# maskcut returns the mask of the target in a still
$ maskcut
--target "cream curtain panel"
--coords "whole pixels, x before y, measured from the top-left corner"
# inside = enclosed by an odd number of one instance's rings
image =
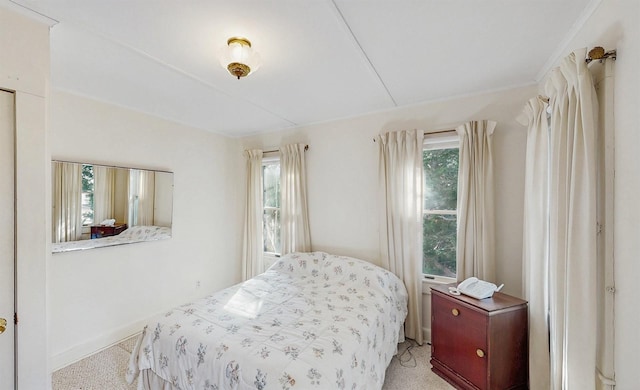
[[[415,130],[410,131],[390,132],[379,136],[379,192],[382,196],[380,212],[380,248],[382,265],[403,280],[409,294],[408,305],[408,313],[404,327],[405,336],[415,340],[419,345],[423,345],[422,318],[422,269],[422,226],[423,204],[423,132]]]
[[[525,107],[524,125],[528,125],[525,167],[523,246],[523,285],[524,297],[529,303],[529,357],[530,373],[529,380],[531,389],[548,389],[550,382],[549,336],[548,323],[549,307],[548,302],[548,282],[549,278],[548,261],[548,180],[549,130],[546,110],[547,104],[539,96],[530,100]]]
[[[586,49],[576,51],[562,60],[560,66],[552,71],[545,85],[545,91],[549,98],[550,118],[548,131],[544,103],[539,99],[532,99],[525,108],[529,125],[526,158],[524,236],[524,290],[530,306],[530,370],[531,388],[559,390],[575,389],[594,390],[596,386],[597,292],[596,262],[597,222],[596,217],[597,195],[597,168],[596,145],[598,104],[592,78],[585,61]]]
[[[132,169],[129,172],[129,184],[128,188],[129,200],[127,209],[128,221],[128,226],[154,225],[155,195],[155,172]]]
[[[263,150],[245,150],[247,181],[247,192],[245,208],[245,218],[243,240],[243,253],[242,272],[243,280],[247,280],[262,272],[263,249],[263,199],[262,176],[262,166]]]
[[[484,280],[495,282],[495,227],[494,204],[493,161],[493,133],[497,122],[484,120],[482,121],[471,121],[456,128],[460,141],[459,152],[458,199],[457,203],[458,215],[457,240],[457,275],[459,280],[474,276]]]
[[[144,225],[142,226],[154,225],[155,188],[155,171],[140,170],[139,173],[138,200],[137,221],[136,225]]]
[[[139,179],[140,171],[135,169],[129,170],[128,185],[127,190],[128,200],[126,209],[127,221],[129,227],[136,226],[137,222],[138,204],[138,197]]]
[[[53,199],[52,234],[54,243],[70,241],[74,241],[80,239],[82,234],[82,164],[59,162],[52,162],[52,169],[53,191],[52,197]]]
[[[125,196],[126,201],[124,203],[124,210],[117,212],[122,212],[122,217],[127,221],[128,227],[134,226],[133,222],[131,217],[132,213],[133,202],[132,197],[132,185],[131,181],[134,174],[135,170],[130,169],[125,171],[124,176],[121,178],[117,177],[122,174],[122,171],[118,171],[116,179],[117,181],[127,183],[123,193],[119,196]]]
[[[94,183],[94,222],[97,224],[106,219],[115,219],[114,215],[115,207],[116,169],[112,167],[93,165]]]
[[[305,144],[290,144],[280,148],[281,215],[281,250],[282,254],[311,251],[311,243],[307,199],[306,171],[305,162]]]
[[[584,60],[586,56],[586,48],[574,52],[562,60],[561,65],[553,71],[545,87],[551,109],[550,155],[549,160],[550,185],[549,210],[550,307],[551,371],[552,389],[574,389],[589,390],[595,388],[596,346],[596,255],[596,151],[595,147],[597,116],[597,99],[591,75]]]

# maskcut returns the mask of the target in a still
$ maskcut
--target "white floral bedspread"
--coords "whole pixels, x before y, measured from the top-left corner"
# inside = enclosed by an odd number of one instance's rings
[[[138,341],[130,359],[127,378],[130,384],[142,370],[149,369],[178,389],[380,389],[384,381],[385,371],[397,348],[400,331],[407,313],[407,294],[404,285],[394,274],[365,261],[318,252],[286,255],[264,272],[252,279],[191,303],[173,309],[148,323]]]
[[[117,245],[160,240],[171,238],[171,228],[167,227],[153,226],[135,226],[127,229],[118,235],[99,238],[55,243],[52,244],[52,252],[54,253],[83,250]]]

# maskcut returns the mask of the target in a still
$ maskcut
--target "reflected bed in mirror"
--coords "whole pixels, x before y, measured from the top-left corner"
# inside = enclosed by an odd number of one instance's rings
[[[169,172],[130,168],[125,168],[86,163],[59,161],[52,161],[52,252],[54,253],[166,239],[171,237],[173,191],[173,173]]]

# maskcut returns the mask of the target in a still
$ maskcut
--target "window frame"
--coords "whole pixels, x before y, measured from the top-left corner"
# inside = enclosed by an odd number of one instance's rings
[[[425,133],[423,140],[423,152],[429,150],[454,149],[459,149],[460,147],[459,137],[455,131],[445,131],[447,132],[432,133],[434,134]],[[430,274],[422,272],[424,268],[424,257],[421,257],[421,262],[420,267],[422,275],[422,279],[429,282],[441,283],[445,284],[457,282],[458,271],[456,266],[456,277],[452,277],[439,275]],[[456,215],[456,225],[458,222],[458,210],[456,205],[456,210],[426,210],[423,206],[422,218],[427,215]],[[426,175],[426,171],[423,170],[423,175]],[[456,247],[457,245],[457,236],[456,238]],[[424,225],[422,228],[424,233]],[[423,179],[423,186],[425,181]]]
[[[262,183],[264,186],[264,167],[271,165],[280,165],[280,156],[271,156],[269,157],[263,157],[262,162]],[[281,207],[266,206],[264,199],[264,188],[262,188],[263,194],[262,208],[263,214],[263,226],[264,226],[264,215],[267,210],[277,210],[281,218]],[[282,253],[266,251],[264,249],[264,227],[263,229],[263,255],[273,257],[280,257]],[[281,219],[278,225],[278,230],[281,230]],[[281,191],[279,191],[278,194],[281,199]],[[281,200],[277,203],[281,205]],[[281,185],[278,185],[279,190]]]

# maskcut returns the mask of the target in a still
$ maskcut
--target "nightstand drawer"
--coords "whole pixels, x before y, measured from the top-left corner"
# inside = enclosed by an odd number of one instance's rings
[[[449,293],[448,286],[435,286],[431,288],[432,316],[432,351],[431,362],[433,371],[460,389],[486,390],[521,389],[528,389],[528,333],[527,302],[501,293],[495,293],[493,297],[479,300],[466,296],[455,296]]]
[[[486,376],[488,356],[487,339],[487,317],[483,314],[466,307],[459,302],[434,294],[432,302],[432,356],[458,373],[479,388],[483,388]]]

